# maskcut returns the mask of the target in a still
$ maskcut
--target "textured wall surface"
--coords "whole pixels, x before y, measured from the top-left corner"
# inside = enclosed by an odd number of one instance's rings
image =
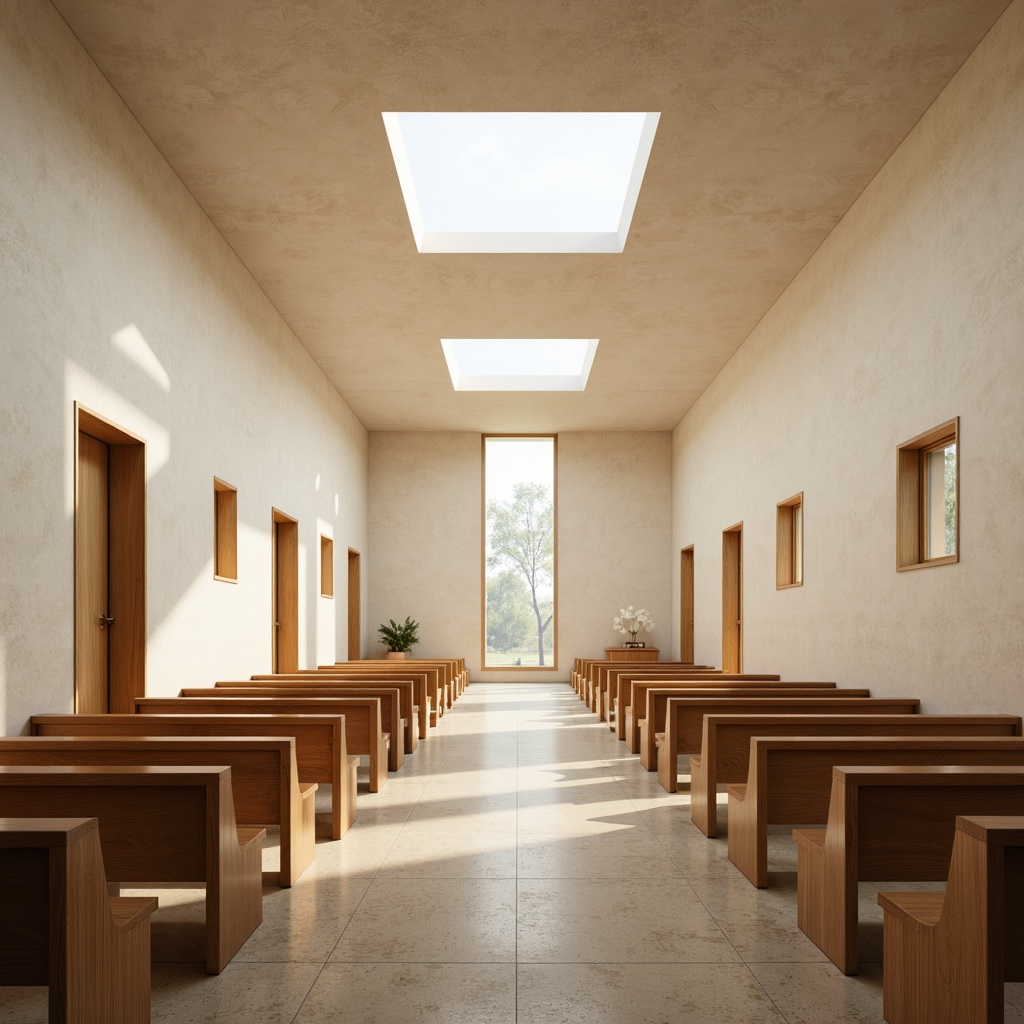
[[[559,436],[559,560],[560,666],[567,674],[575,657],[600,657],[604,646],[617,646],[629,638],[613,630],[611,619],[629,604],[650,610],[655,630],[637,637],[648,645],[661,647],[664,660],[671,646],[672,570],[669,554],[671,537],[671,434],[666,433],[566,433]]]
[[[0,731],[18,733],[31,713],[71,711],[73,700],[73,585],[74,435],[73,404],[76,400],[147,440],[148,693],[169,695],[185,683],[198,684],[269,668],[271,647],[271,506],[300,520],[300,662],[309,666],[347,648],[344,550],[366,546],[366,433],[48,3],[0,5],[0,352],[0,695]],[[237,586],[212,579],[214,475],[239,488],[239,579]],[[335,537],[337,596],[332,602],[319,597],[319,533]]]
[[[413,651],[414,656],[465,657],[469,668],[479,667],[481,598],[481,437],[475,433],[369,433],[369,584],[367,598],[367,656],[383,656],[376,630],[379,623],[411,617],[420,623],[420,643]]]
[[[721,661],[721,529],[743,520],[745,666],[806,678],[834,678],[845,684],[871,685],[877,693],[921,695],[927,711],[1021,711],[1021,675],[1024,662],[1024,534],[1019,523],[1024,494],[1024,143],[1024,4],[1017,0],[674,433],[674,550],[696,544],[696,658]],[[961,562],[902,573],[895,572],[895,469],[897,445],[957,415],[961,424]],[[775,504],[802,490],[805,497],[805,586],[775,590]]]
[[[668,647],[670,641],[671,567],[667,558],[671,534],[671,434],[667,433],[563,433],[558,436],[557,613],[557,665],[554,671],[504,672],[496,669],[476,678],[545,681],[566,679],[573,657],[590,656],[625,639],[610,626],[620,607],[630,603],[650,609],[657,628],[643,640]],[[372,567],[368,599],[370,636],[379,621],[411,615],[422,623],[420,655],[461,655],[477,670],[481,660],[482,521],[481,436],[474,433],[436,433],[372,432],[369,443],[370,560]]]

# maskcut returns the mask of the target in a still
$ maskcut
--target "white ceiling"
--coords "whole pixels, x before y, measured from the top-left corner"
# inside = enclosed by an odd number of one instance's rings
[[[55,5],[153,140],[342,395],[370,430],[669,430],[676,424],[840,219],[1007,5],[1005,0],[403,0],[54,0]],[[660,111],[661,120],[623,254],[453,255],[417,253],[381,115],[403,110]],[[454,392],[439,339],[483,337],[600,338],[598,352],[584,393]]]

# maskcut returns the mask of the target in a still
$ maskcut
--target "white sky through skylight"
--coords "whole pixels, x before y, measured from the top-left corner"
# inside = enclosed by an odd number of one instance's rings
[[[442,339],[442,345],[454,389],[458,391],[479,390],[506,391],[581,391],[585,388],[598,343],[597,339]]]
[[[659,118],[657,113],[486,112],[468,113],[384,112],[383,117],[415,238],[420,252],[622,252]]]

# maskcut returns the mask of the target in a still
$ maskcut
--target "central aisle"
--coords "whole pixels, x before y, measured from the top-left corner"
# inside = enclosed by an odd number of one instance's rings
[[[845,979],[796,928],[795,870],[772,876],[777,888],[757,892],[728,864],[725,839],[708,840],[689,822],[686,793],[669,796],[579,700],[569,685],[473,683],[379,794],[359,793],[358,824],[340,841],[318,843],[315,863],[291,890],[267,890],[263,923],[219,979],[197,976],[196,965],[153,965],[153,1022],[225,1021],[354,1024],[548,1024],[638,1024],[689,1021],[711,1024],[815,1024],[821,1021],[876,1022],[881,1019],[881,968],[869,966],[859,978]],[[773,858],[795,868],[787,838],[773,839]]]

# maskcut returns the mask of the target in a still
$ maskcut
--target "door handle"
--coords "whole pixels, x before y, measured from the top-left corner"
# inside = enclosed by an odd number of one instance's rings
[[[100,629],[104,629],[107,626],[112,626],[114,622],[114,618],[105,614],[100,614],[99,619],[99,625]]]

